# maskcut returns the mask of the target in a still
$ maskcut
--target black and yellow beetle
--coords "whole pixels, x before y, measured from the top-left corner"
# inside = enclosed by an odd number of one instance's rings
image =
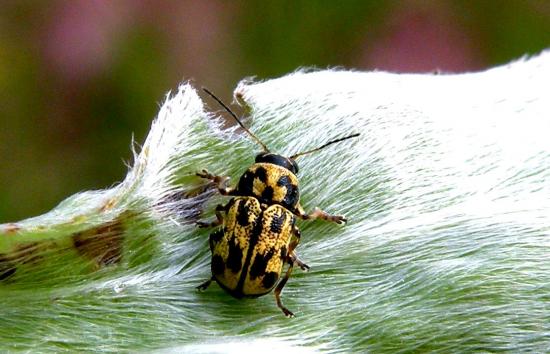
[[[210,180],[223,196],[234,196],[225,206],[219,205],[215,208],[216,221],[210,223],[198,222],[199,227],[223,226],[210,234],[209,243],[212,254],[211,265],[212,277],[196,288],[204,291],[213,280],[235,298],[256,297],[267,294],[277,285],[274,291],[277,305],[287,317],[295,316],[281,302],[280,294],[291,274],[294,265],[298,265],[305,272],[310,268],[298,258],[295,249],[300,240],[300,232],[296,224],[296,217],[306,220],[319,218],[341,224],[347,222],[343,216],[333,216],[317,208],[311,213],[307,214],[300,205],[297,174],[298,168],[295,158],[319,150],[327,146],[360,135],[356,134],[331,141],[318,148],[287,157],[269,152],[265,144],[249,131],[229,108],[208,90],[203,89],[228,111],[241,127],[257,142],[262,146],[264,151],[257,155],[254,163],[241,177],[236,188],[228,188],[226,184],[228,177],[211,175],[207,170],[200,171],[197,176]],[[289,265],[284,277],[279,281],[285,262]]]

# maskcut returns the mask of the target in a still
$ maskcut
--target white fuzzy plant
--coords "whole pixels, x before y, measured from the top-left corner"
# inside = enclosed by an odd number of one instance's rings
[[[283,301],[298,317],[289,320],[277,309],[272,295],[236,301],[215,284],[201,294],[194,288],[210,276],[208,231],[195,227],[197,218],[212,218],[214,204],[228,200],[209,189],[200,194],[203,181],[193,175],[202,169],[231,176],[234,184],[261,149],[237,130],[222,130],[190,84],[183,84],[175,94],[168,96],[124,181],[111,189],[77,194],[42,216],[0,226],[0,350],[83,351],[251,352],[393,352],[550,351],[550,51],[540,55],[483,72],[457,75],[406,75],[336,71],[297,72],[281,78],[258,83],[242,82],[234,93],[251,117],[244,122],[275,152],[287,155],[318,146],[333,138],[360,132],[361,136],[299,158],[302,203],[308,211],[317,206],[334,214],[345,214],[349,221],[345,227],[320,221],[299,222],[303,240],[296,251],[312,269],[306,274],[297,269],[283,292]]]

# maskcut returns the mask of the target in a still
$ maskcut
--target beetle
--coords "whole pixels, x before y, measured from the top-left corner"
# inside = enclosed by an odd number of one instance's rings
[[[226,205],[217,205],[215,209],[216,220],[212,222],[198,222],[198,227],[210,227],[221,226],[209,235],[209,243],[212,255],[211,262],[211,278],[196,288],[200,290],[206,290],[213,280],[235,298],[263,296],[273,290],[277,305],[287,317],[294,317],[293,313],[284,306],[281,300],[281,293],[290,276],[295,264],[306,272],[310,267],[300,260],[295,250],[300,240],[301,235],[296,223],[297,218],[305,220],[320,219],[341,224],[347,221],[344,216],[330,214],[318,208],[307,214],[300,204],[297,173],[299,169],[296,161],[297,157],[320,150],[332,144],[358,136],[354,134],[331,141],[317,148],[287,157],[270,152],[266,145],[257,138],[224,103],[208,90],[202,89],[218,102],[230,114],[249,136],[259,144],[264,150],[255,157],[255,163],[244,172],[235,188],[226,187],[229,177],[210,174],[207,170],[203,170],[195,175],[210,181],[222,196],[233,196]],[[289,265],[282,279],[280,279],[285,263]]]

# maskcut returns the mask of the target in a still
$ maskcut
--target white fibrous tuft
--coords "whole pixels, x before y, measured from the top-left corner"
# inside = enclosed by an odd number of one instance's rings
[[[194,288],[210,277],[209,231],[195,227],[197,220],[213,220],[214,205],[228,201],[194,174],[203,169],[230,177],[232,186],[262,148],[233,128],[223,131],[220,119],[205,111],[196,91],[186,83],[165,101],[125,180],[111,189],[75,195],[44,216],[0,226],[0,289],[5,307],[0,313],[0,348],[6,350],[134,351],[189,352],[344,352],[469,352],[473,351],[548,352],[550,340],[550,51],[537,56],[478,73],[431,75],[338,71],[301,71],[266,82],[243,81],[235,91],[235,98],[251,116],[245,123],[273,152],[288,156],[323,145],[328,141],[360,132],[359,136],[298,158],[301,202],[307,212],[317,207],[333,214],[344,214],[349,222],[343,226],[321,221],[298,221],[302,236],[296,252],[312,269],[306,273],[296,268],[283,293],[283,301],[297,316],[289,320],[279,311],[271,294],[255,299],[235,300],[213,283],[207,291],[199,293]]]

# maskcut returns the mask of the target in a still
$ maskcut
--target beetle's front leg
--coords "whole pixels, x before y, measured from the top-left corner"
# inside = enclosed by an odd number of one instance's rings
[[[236,189],[227,187],[227,182],[230,178],[227,176],[219,176],[210,174],[205,168],[201,172],[197,172],[196,175],[202,178],[204,178],[210,180],[222,195],[234,195]]]
[[[307,214],[302,207],[298,204],[296,208],[295,213],[297,216],[304,220],[311,220],[319,218],[327,221],[334,222],[339,224],[343,224],[347,222],[347,220],[344,216],[338,215],[332,215],[316,207],[313,212]]]
[[[206,222],[198,221],[197,224],[200,228],[213,227],[221,225],[223,222],[223,217],[222,213],[225,212],[225,207],[220,204],[216,206],[215,210],[216,220],[212,222]]]

